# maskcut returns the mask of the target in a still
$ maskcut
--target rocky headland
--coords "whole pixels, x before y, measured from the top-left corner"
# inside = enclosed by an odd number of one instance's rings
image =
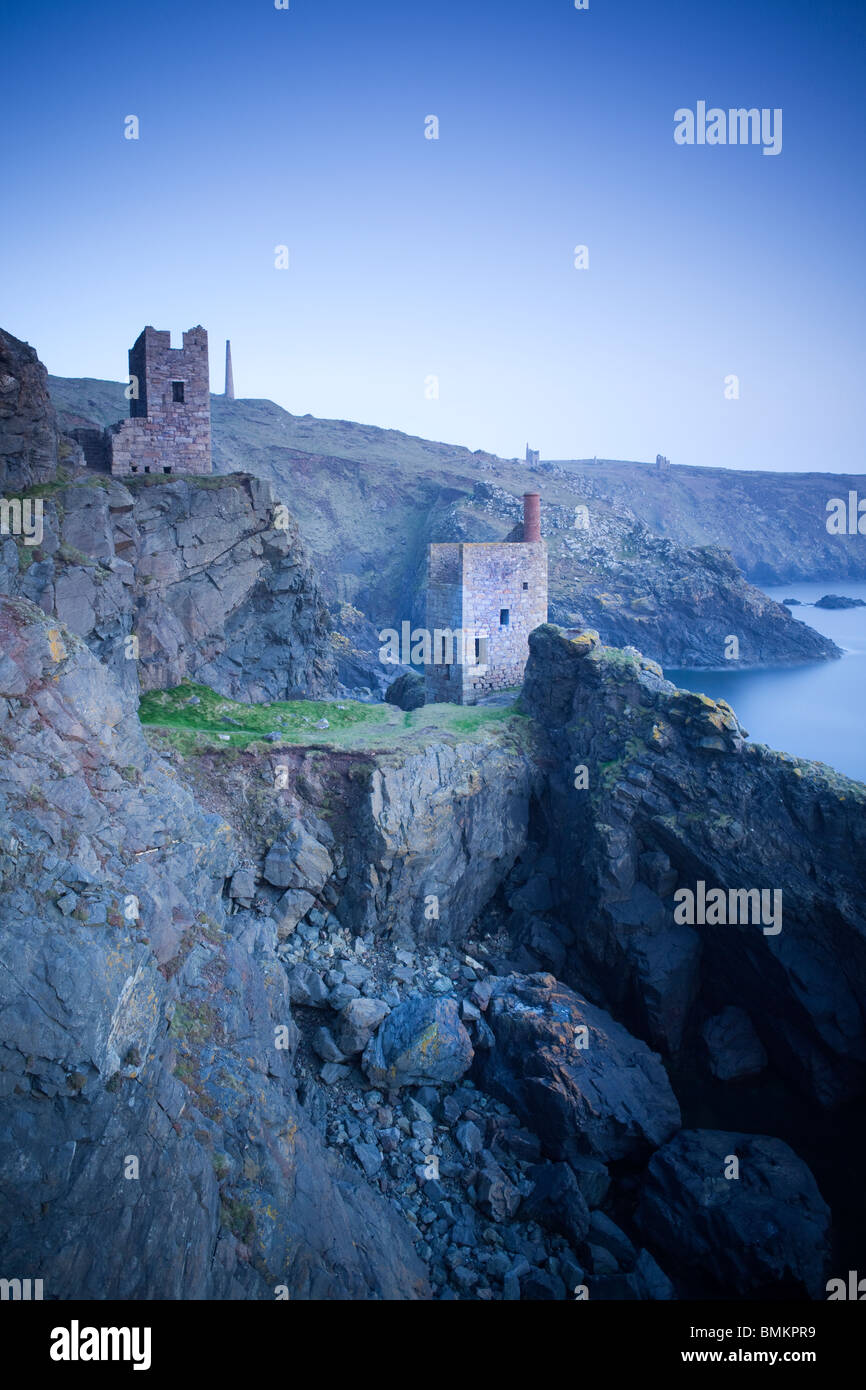
[[[537,628],[519,702],[475,709],[351,700],[344,694],[368,616],[356,619],[357,648],[336,642],[306,525],[274,512],[280,498],[252,465],[227,477],[112,480],[84,468],[78,444],[62,436],[29,349],[4,338],[18,408],[0,427],[7,494],[46,501],[40,544],[4,536],[0,577],[0,1007],[4,1021],[0,1074],[0,1237],[10,1265],[44,1279],[46,1298],[514,1300],[819,1297],[861,1239],[850,1159],[866,1064],[863,786],[820,766],[752,744],[728,705],[675,687],[636,645],[611,645],[587,624],[603,606],[592,576],[594,545],[604,545],[611,632],[662,643],[677,565],[692,614],[715,566],[731,606],[706,638],[709,653],[732,612],[756,655],[798,640],[722,555],[666,552],[671,569],[646,573],[659,542],[625,512],[581,551],[557,601],[567,625]],[[505,535],[513,499],[490,488],[430,501],[449,533],[480,516]],[[553,514],[552,551],[572,536]],[[712,892],[725,904],[723,921],[705,909]],[[649,607],[634,609],[629,594],[639,583]]]

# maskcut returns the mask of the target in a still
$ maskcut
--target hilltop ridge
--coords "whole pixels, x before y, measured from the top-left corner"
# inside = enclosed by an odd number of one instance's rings
[[[349,637],[357,669],[343,676],[346,686],[375,686],[375,634],[372,629],[423,620],[428,542],[452,540],[503,540],[512,529],[519,497],[529,487],[542,493],[543,533],[551,549],[551,616],[566,626],[591,625],[609,642],[634,641],[652,658],[670,666],[715,666],[723,659],[725,636],[739,634],[742,665],[825,659],[839,654],[835,646],[753,588],[738,574],[769,580],[866,575],[866,564],[847,537],[829,537],[824,523],[827,498],[848,491],[858,480],[840,475],[753,474],[603,461],[529,464],[368,425],[294,415],[269,401],[211,396],[214,470],[218,473],[247,472],[268,480],[294,513],[319,573],[336,629]],[[48,382],[62,428],[103,427],[123,415],[127,405],[121,383],[51,377]],[[584,507],[588,527],[575,526]]]

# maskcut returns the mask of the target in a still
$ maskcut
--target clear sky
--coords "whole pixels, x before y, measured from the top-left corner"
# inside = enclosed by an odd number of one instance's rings
[[[33,344],[53,374],[125,378],[127,349],[145,323],[176,332],[200,322],[210,331],[212,386],[221,391],[225,337],[232,338],[236,395],[271,398],[295,413],[352,419],[514,456],[529,442],[548,458],[602,456],[748,468],[864,470],[864,202],[866,198],[866,2],[858,0],[592,0],[584,12],[566,0],[292,0],[286,12],[263,0],[0,0],[0,37],[6,117],[0,188],[0,324]],[[783,109],[783,152],[767,157],[759,146],[677,146],[673,112],[698,104]],[[124,139],[125,116],[140,118],[140,140]],[[589,247],[589,269],[574,269],[574,246]],[[289,270],[275,269],[275,246],[289,246]],[[725,377],[739,377],[739,400],[725,400]],[[425,139],[426,116],[439,117],[439,140]],[[440,399],[426,399],[425,381],[436,376]]]

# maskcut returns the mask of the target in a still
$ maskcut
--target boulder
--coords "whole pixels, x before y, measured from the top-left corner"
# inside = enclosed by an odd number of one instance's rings
[[[328,991],[320,976],[308,965],[300,963],[291,967],[287,974],[291,1002],[305,1007],[324,1008],[328,1003]]]
[[[736,1006],[730,1006],[705,1022],[702,1029],[702,1036],[708,1051],[710,1069],[715,1077],[723,1081],[743,1079],[759,1074],[767,1065],[767,1055],[747,1013]]]
[[[272,914],[277,924],[277,933],[280,940],[286,939],[295,929],[298,923],[310,910],[314,906],[315,899],[312,894],[300,889],[290,889],[278,900]]]
[[[522,1204],[521,1216],[560,1234],[575,1248],[585,1239],[590,1226],[590,1212],[572,1169],[566,1163],[546,1163],[530,1169],[528,1176],[534,1183],[532,1191]]]
[[[606,1166],[597,1159],[586,1155],[573,1155],[570,1164],[574,1172],[580,1189],[589,1208],[592,1209],[598,1207],[603,1203],[610,1186],[610,1177]]]
[[[362,1053],[375,1030],[389,1013],[389,1006],[382,999],[368,998],[357,998],[350,1001],[342,1012],[336,1036],[337,1044],[345,1056],[350,1057]]]
[[[434,998],[418,996],[408,1000],[392,1011],[365,1049],[362,1066],[369,1080],[375,1085],[396,1089],[406,1085],[438,1084],[457,1081],[471,1067],[473,1050],[469,1034],[460,1020],[457,1003],[453,998]]]
[[[230,883],[229,892],[230,897],[245,907],[249,907],[255,895],[255,878],[252,872],[246,869],[237,869],[233,875]]]
[[[489,1152],[485,1151],[482,1155],[482,1169],[476,1183],[477,1200],[482,1209],[497,1223],[509,1221],[514,1217],[521,1203],[521,1196],[518,1189]]]
[[[655,1301],[669,1301],[675,1298],[674,1286],[671,1281],[646,1249],[641,1249],[638,1254],[633,1271],[629,1274],[628,1279],[635,1291],[637,1298]]]
[[[481,1131],[473,1121],[467,1120],[457,1125],[455,1132],[455,1139],[461,1150],[467,1158],[471,1158],[480,1153],[483,1147],[483,1136]]]
[[[596,1210],[591,1213],[589,1225],[589,1239],[593,1245],[604,1248],[610,1252],[620,1266],[627,1269],[632,1266],[636,1258],[636,1251],[628,1236],[602,1211]]]
[[[323,1062],[339,1064],[346,1060],[344,1055],[338,1046],[330,1029],[323,1025],[314,1031],[312,1039],[312,1048]]]
[[[703,1283],[706,1296],[741,1298],[774,1295],[824,1297],[825,1264],[829,1253],[830,1212],[808,1167],[784,1141],[764,1136],[709,1130],[683,1130],[653,1156],[648,1167],[646,1183],[637,1214],[637,1223],[647,1244],[660,1254],[667,1266],[697,1284]],[[738,1177],[726,1177],[733,1156],[739,1160]]]
[[[425,682],[423,676],[413,671],[409,671],[400,675],[389,685],[385,694],[385,701],[396,706],[405,711],[409,711],[425,705]]]
[[[334,870],[333,862],[324,846],[312,836],[299,820],[293,820],[284,836],[277,840],[268,852],[265,861],[263,875],[266,881],[278,887],[307,890],[318,894]]]
[[[477,1052],[474,1075],[480,1087],[507,1103],[539,1137],[549,1157],[560,1160],[586,1154],[603,1161],[644,1157],[671,1137],[680,1126],[680,1110],[660,1058],[607,1014],[546,974],[525,977],[513,975],[496,981],[496,993],[486,1014],[496,1042],[492,1049]]]

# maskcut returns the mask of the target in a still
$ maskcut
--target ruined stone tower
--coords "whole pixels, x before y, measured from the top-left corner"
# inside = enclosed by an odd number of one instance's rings
[[[170,332],[146,326],[129,352],[130,397],[130,418],[117,423],[109,433],[112,473],[122,475],[141,473],[180,473],[211,474],[210,400],[207,332],[199,325],[183,333],[183,348],[172,348]]]
[[[429,546],[426,620],[432,643],[432,661],[424,668],[427,703],[446,702],[472,704],[485,694],[521,685],[529,651],[528,634],[547,620],[548,594],[548,566],[546,545],[540,534],[540,499],[537,493],[524,494],[523,540],[492,543],[436,543]]]
[[[540,459],[540,451],[531,449],[527,442],[526,448],[525,461],[531,466],[538,466]]]

